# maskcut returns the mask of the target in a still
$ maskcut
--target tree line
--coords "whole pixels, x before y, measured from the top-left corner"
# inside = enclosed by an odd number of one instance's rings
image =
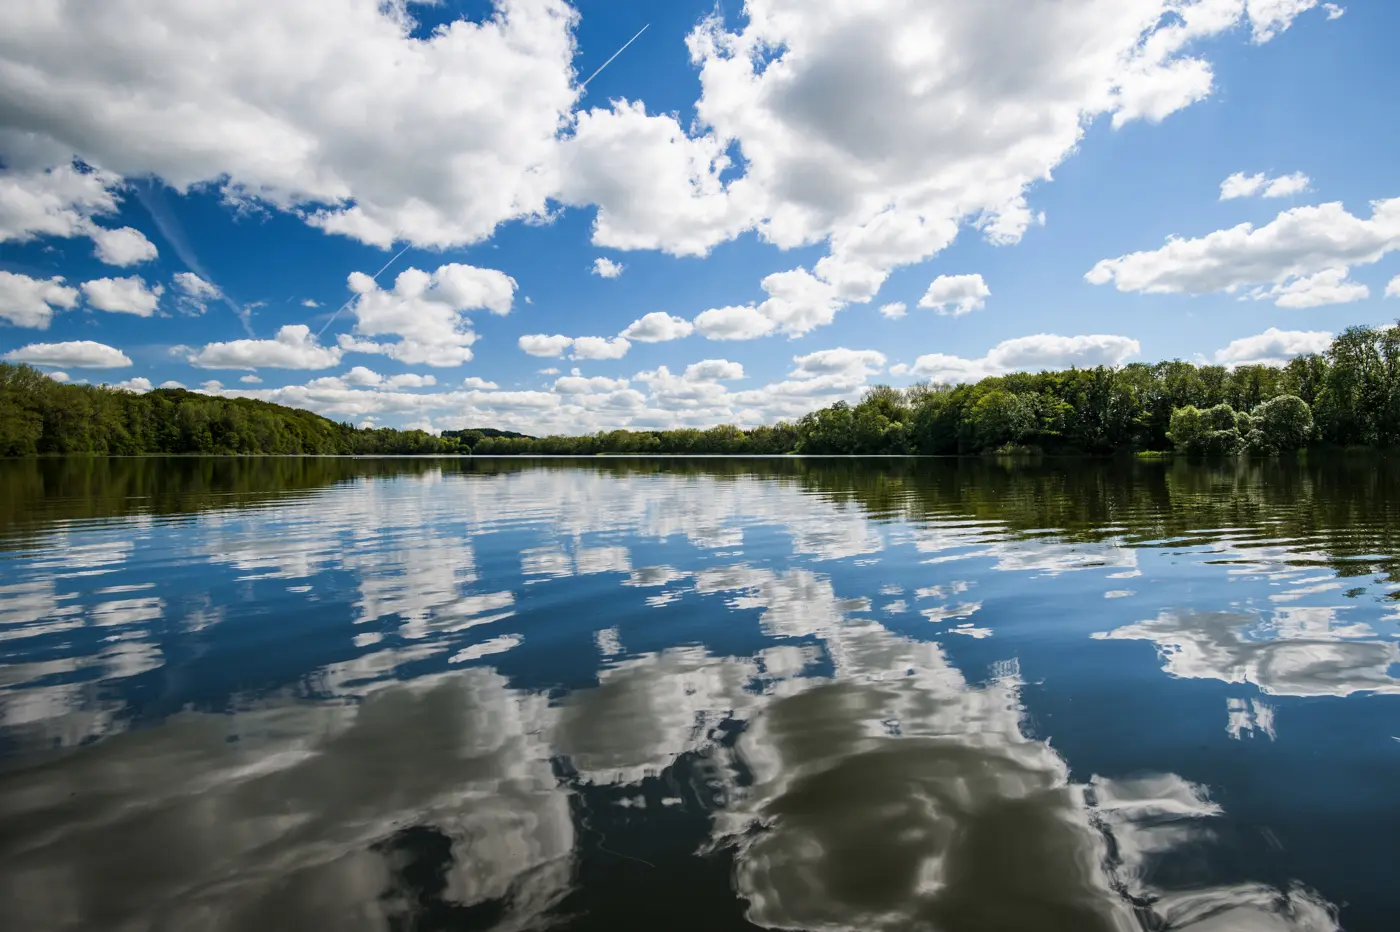
[[[141,394],[107,387],[56,383],[32,367],[0,364],[0,456],[59,454],[143,455],[148,454],[353,454],[378,455],[449,454],[468,452],[454,437],[438,437],[421,430],[359,429],[306,411],[246,398],[224,398],[175,389],[159,389]]]
[[[304,411],[249,399],[221,398],[170,388],[139,394],[107,388],[58,384],[31,367],[0,365],[0,455],[65,454],[473,454],[477,455],[736,454],[972,455],[993,452],[1097,455],[1124,452],[1178,450],[1198,454],[1278,453],[1309,447],[1400,448],[1400,327],[1350,327],[1322,353],[1296,357],[1283,367],[1197,365],[1181,361],[1003,375],[957,386],[923,383],[904,389],[874,386],[854,405],[842,401],[789,422],[743,430],[732,425],[662,431],[615,430],[586,435],[537,437],[491,429],[448,431],[437,437],[420,430],[359,429]]]
[[[1389,448],[1400,446],[1400,326],[1384,328],[1352,327],[1336,338],[1325,352],[1297,357],[1283,367],[1196,365],[1182,361],[1004,375],[956,386],[921,383],[906,389],[875,386],[854,406],[843,402],[807,414],[796,422],[743,430],[726,424],[705,430],[617,431],[578,436],[480,438],[471,445],[473,454],[564,455],[621,454],[729,454],[968,455],[995,452],[1099,455],[1122,452],[1178,450],[1201,454],[1276,453],[1311,446]]]

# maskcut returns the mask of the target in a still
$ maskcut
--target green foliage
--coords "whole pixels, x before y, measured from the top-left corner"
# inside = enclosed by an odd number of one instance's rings
[[[1167,435],[1176,449],[1183,452],[1200,452],[1203,448],[1205,434],[1211,429],[1206,424],[1203,412],[1194,405],[1187,405],[1172,411],[1170,419],[1170,427]]]
[[[1323,354],[1296,358],[1284,366],[1196,366],[1182,361],[1006,375],[959,386],[920,384],[902,390],[883,385],[870,388],[855,406],[842,401],[789,422],[745,430],[732,425],[662,431],[617,430],[590,435],[538,437],[487,428],[450,431],[437,438],[421,431],[357,430],[307,412],[245,399],[225,399],[177,390],[159,390],[141,395],[101,388],[57,384],[29,367],[0,365],[0,455],[184,453],[573,455],[878,454],[964,455],[1010,450],[1066,454],[1103,454],[1170,450],[1214,456],[1292,452],[1309,445],[1390,448],[1400,446],[1400,327],[1347,329]]]
[[[425,432],[385,429],[359,430],[312,413],[251,399],[214,397],[178,389],[161,389],[143,394],[101,387],[58,384],[30,367],[0,364],[0,457],[57,454],[139,455],[144,454],[435,454],[461,452],[463,446],[453,437],[438,438]]]
[[[1169,437],[1177,450],[1194,455],[1217,456],[1235,455],[1247,449],[1251,453],[1264,454],[1295,452],[1305,446],[1313,431],[1313,416],[1309,405],[1296,395],[1279,395],[1258,405],[1253,412],[1237,412],[1228,404],[1216,405],[1204,411],[1190,405],[1173,410],[1170,422]]]
[[[1314,422],[1312,411],[1307,403],[1296,395],[1282,395],[1260,404],[1252,413],[1253,428],[1247,435],[1248,445],[1251,452],[1267,454],[1272,453],[1292,453],[1304,447],[1312,435]]]

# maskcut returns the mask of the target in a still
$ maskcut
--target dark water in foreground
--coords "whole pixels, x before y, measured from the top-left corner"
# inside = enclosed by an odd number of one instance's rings
[[[0,464],[0,926],[20,930],[738,930],[1387,930],[1400,927],[1400,676],[1400,461],[1352,459],[1297,465],[794,461],[99,460]]]

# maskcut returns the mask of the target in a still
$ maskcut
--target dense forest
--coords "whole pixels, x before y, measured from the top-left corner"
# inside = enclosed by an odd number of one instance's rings
[[[225,398],[175,389],[158,389],[142,394],[110,388],[57,383],[31,367],[0,364],[0,457],[45,454],[97,454],[120,455],[157,454],[450,454],[470,452],[456,437],[437,437],[420,430],[359,429],[301,410],[251,399]]]
[[[359,429],[304,411],[248,399],[221,398],[170,388],[140,394],[92,386],[60,385],[29,367],[0,365],[0,455],[67,454],[451,454],[506,455],[687,454],[895,454],[962,455],[996,452],[1083,454],[1178,450],[1195,454],[1277,453],[1308,447],[1400,448],[1400,326],[1383,328],[1353,327],[1337,337],[1324,353],[1297,357],[1284,366],[1200,366],[1180,361],[999,376],[960,386],[920,384],[904,389],[873,386],[856,405],[841,402],[790,422],[744,430],[727,424],[703,430],[599,432],[593,435],[536,437],[492,429],[449,431],[437,437],[419,430]]]

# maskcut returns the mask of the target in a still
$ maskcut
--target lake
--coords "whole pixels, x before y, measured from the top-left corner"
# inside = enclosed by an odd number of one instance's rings
[[[14,930],[744,930],[1390,930],[1400,907],[1400,560],[1400,460],[1355,457],[1294,462],[823,460],[88,459],[0,462],[0,903]]]

